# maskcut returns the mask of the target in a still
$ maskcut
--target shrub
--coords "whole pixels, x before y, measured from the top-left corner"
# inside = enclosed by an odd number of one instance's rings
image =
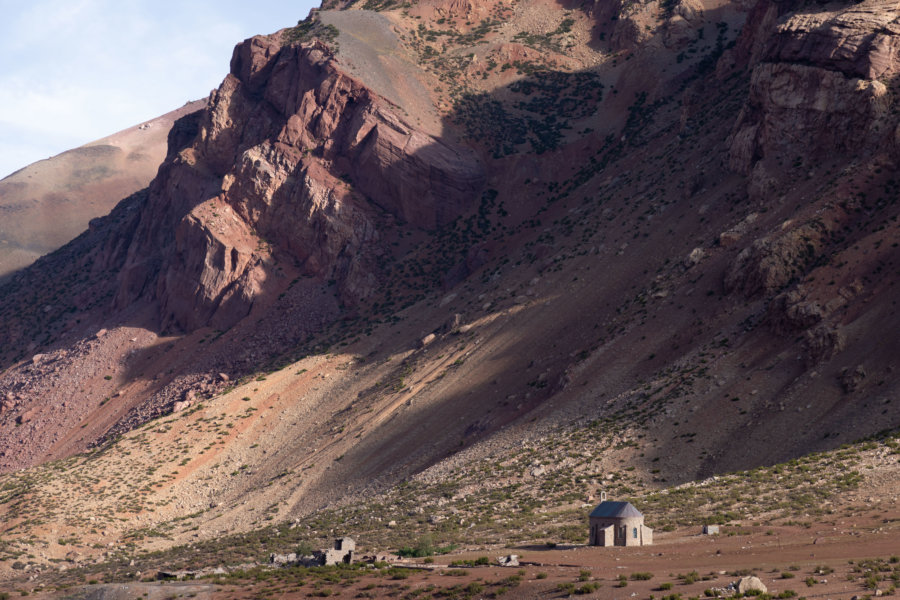
[[[630,579],[636,581],[644,581],[649,580],[653,578],[653,574],[649,572],[637,572],[631,574]]]
[[[781,573],[781,578],[783,579],[787,579],[794,578],[795,574],[788,571],[786,571]]]
[[[663,582],[665,583],[661,583],[657,589],[660,591],[667,591],[672,589],[673,585],[671,582]]]
[[[409,546],[398,549],[398,555],[402,557],[422,558],[431,556],[435,553],[431,536],[425,535],[420,537],[415,546]]]

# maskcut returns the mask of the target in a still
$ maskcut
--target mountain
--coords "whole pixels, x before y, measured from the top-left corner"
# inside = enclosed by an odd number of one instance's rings
[[[123,574],[139,552],[211,543],[235,552],[264,537],[326,536],[351,526],[381,544],[397,544],[423,532],[452,543],[475,544],[475,533],[503,544],[483,513],[514,508],[527,513],[516,540],[582,539],[576,507],[600,488],[656,505],[660,521],[673,509],[660,498],[706,477],[793,461],[766,474],[803,477],[813,463],[818,478],[791,485],[797,505],[759,495],[758,504],[789,520],[809,510],[809,498],[838,503],[837,494],[867,486],[887,491],[898,477],[891,436],[854,448],[873,471],[861,476],[837,447],[898,427],[898,181],[898,8],[886,2],[715,1],[562,3],[545,1],[326,2],[298,26],[243,41],[234,51],[229,74],[204,107],[175,121],[158,176],[69,243],[0,286],[0,430],[2,535],[11,558],[42,542],[36,570],[70,557],[69,538],[86,558],[112,543],[109,561]],[[707,479],[720,496],[696,497],[698,517],[759,514]]]
[[[74,238],[86,228],[90,219],[105,215],[124,197],[144,188],[153,178],[166,153],[167,135],[174,121],[202,107],[203,101],[197,101],[159,117],[107,137],[28,166],[0,180],[0,278],[32,263],[36,258],[57,249]]]

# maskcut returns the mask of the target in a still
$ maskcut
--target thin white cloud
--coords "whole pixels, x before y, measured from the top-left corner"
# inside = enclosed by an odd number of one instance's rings
[[[314,0],[289,1],[257,0],[250,4],[236,0],[196,0],[192,2],[149,0],[33,0],[27,3],[16,0],[0,0],[0,57],[0,177],[40,159],[111,134],[174,109],[191,100],[202,98],[218,85],[227,72],[233,45],[247,37],[293,25],[319,3]]]

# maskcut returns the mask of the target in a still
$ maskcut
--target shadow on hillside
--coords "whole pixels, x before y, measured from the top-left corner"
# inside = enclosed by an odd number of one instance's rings
[[[213,180],[191,186],[191,179],[167,181],[164,177],[178,153],[193,144],[199,130],[199,116],[197,112],[179,120],[170,134],[169,158],[151,188],[124,200],[107,217],[93,221],[90,230],[66,246],[19,273],[0,287],[0,337],[7,342],[2,350],[0,368],[6,369],[36,353],[49,354],[68,349],[76,339],[90,340],[98,330],[121,326],[139,327],[164,336],[169,307],[160,307],[155,295],[166,280],[167,266],[183,258],[172,239],[185,216],[196,206],[214,197],[220,189]],[[519,170],[518,179],[528,179],[515,165],[524,163],[533,178],[536,154],[545,180],[552,180],[557,169],[552,158],[575,140],[584,139],[609,160],[626,148],[618,133],[625,132],[630,142],[653,113],[644,96],[612,101],[594,72],[562,73],[532,63],[513,65],[523,77],[495,93],[461,96],[446,124],[447,131],[462,130],[470,143],[476,143],[502,170]],[[263,364],[284,355],[284,349],[298,346],[337,317],[333,310],[318,307],[335,304],[333,286],[319,280],[323,295],[305,293],[293,298],[284,284],[268,285],[284,276],[270,266],[265,285],[253,305],[274,307],[293,302],[290,312],[316,316],[266,323],[266,342],[246,343],[257,336],[248,322],[235,330],[240,336],[213,330],[203,341],[221,346],[217,351],[200,353],[201,361],[187,353],[184,362],[159,375],[146,373],[146,365],[159,357],[158,347],[129,353],[122,377],[153,379],[157,395],[156,406],[144,407],[130,417],[129,424],[160,414],[180,398],[183,386],[167,386],[177,378],[185,385],[208,381],[219,372],[227,372],[232,381],[251,374]],[[485,236],[503,217],[503,207],[486,205],[483,197],[479,213],[458,221],[436,234],[455,249],[439,248],[430,288],[454,286],[477,272],[491,252]],[[416,467],[420,468],[447,454],[464,438],[464,446],[516,419],[548,395],[549,389],[536,394],[519,410],[485,409],[479,395],[496,392],[487,385],[472,388],[468,399],[451,402],[434,411],[433,427],[438,431],[461,406],[469,407],[474,417],[452,435],[455,439]],[[283,125],[268,112],[247,130],[227,133],[241,138],[241,147],[251,147],[270,138]],[[619,106],[624,103],[633,106],[623,124],[601,118],[605,130],[617,133],[600,140],[588,125],[597,121],[597,106]],[[510,209],[523,222],[543,207],[545,198],[533,197]],[[605,161],[591,159],[578,173],[573,185],[579,185],[604,168]],[[666,89],[666,80],[655,80],[661,103],[671,101],[674,91]],[[382,231],[386,245],[403,236],[402,227]],[[677,84],[682,89],[697,65],[685,64]],[[283,259],[279,269],[296,259],[288,248],[275,251]],[[219,177],[233,168],[232,163],[212,164]],[[401,348],[389,348],[383,355],[393,355]],[[135,253],[137,248],[152,249],[148,254]],[[239,123],[242,115],[233,114],[231,119]],[[180,191],[194,189],[196,197]],[[115,310],[114,302],[128,306]]]
[[[489,286],[498,263],[518,252],[551,273],[556,246],[541,218],[564,218],[561,201],[634,149],[647,146],[653,117],[663,109],[674,117],[676,96],[695,79],[711,71],[723,47],[714,39],[707,53],[677,64],[673,76],[651,78],[654,88],[631,98],[615,97],[592,72],[560,73],[532,64],[515,65],[522,78],[494,93],[462,96],[445,124],[448,145],[456,132],[481,149],[485,161],[509,189],[540,191],[512,197],[485,192],[468,214],[433,234],[434,251],[408,263],[408,272],[386,271],[378,306],[360,306],[346,329],[364,332],[375,319],[391,320],[401,310],[466,284]],[[78,338],[88,340],[98,329],[129,325],[162,334],[166,317],[152,299],[167,261],[179,259],[171,237],[182,219],[197,205],[215,195],[212,189],[195,197],[165,197],[163,216],[149,210],[152,191],[135,194],[70,244],[17,275],[0,288],[0,338],[7,340],[0,368],[5,369],[37,352],[50,353],[68,348]],[[577,348],[553,348],[535,365],[532,347],[506,347],[492,356],[491,377],[467,381],[465,392],[435,393],[424,403],[397,396],[398,409],[353,448],[329,476],[337,492],[347,487],[341,478],[353,465],[356,482],[378,488],[409,477],[513,424],[525,430],[550,398],[569,399],[576,396],[566,383],[567,371],[584,359],[571,357],[596,350],[596,335]],[[275,285],[263,289],[253,305],[270,309],[265,317],[255,313],[228,331],[203,330],[179,348],[183,363],[173,363],[171,372],[147,374],[145,365],[160,358],[160,348],[139,350],[127,356],[124,378],[158,378],[156,405],[138,408],[125,418],[129,426],[167,411],[184,389],[171,382],[204,383],[224,372],[234,381],[312,352],[328,352],[322,332],[335,333],[333,344],[354,337],[341,330],[334,283],[306,276],[301,286]],[[639,239],[630,243],[648,253],[635,272],[610,266],[608,303],[579,319],[539,316],[547,339],[570,339],[615,317],[617,305],[633,293],[635,280],[651,280],[658,265],[651,243]],[[635,380],[648,370],[643,358],[660,351],[669,339],[637,340],[623,337],[602,367],[614,364]],[[377,363],[410,351],[421,338],[416,331],[390,337],[367,361]],[[119,278],[136,239],[160,250],[156,255],[129,257],[142,268],[124,283]],[[267,281],[284,281],[277,267],[303,278],[290,248],[275,250],[281,264],[268,267]],[[713,334],[693,334],[695,317],[686,314],[675,319],[674,334],[698,346]],[[475,300],[466,306],[431,307],[433,320],[423,333],[441,328],[451,311],[478,312]],[[189,121],[173,136],[171,156],[194,141]],[[386,249],[406,236],[402,225],[379,230]],[[660,442],[655,456],[669,456],[684,448],[683,437]],[[676,247],[680,257],[688,252],[697,232],[685,231]],[[133,303],[122,311],[111,309],[124,284]],[[449,335],[427,352],[470,340]],[[647,73],[622,71],[630,83],[615,88],[628,89]],[[597,418],[609,417],[605,397],[595,408]],[[401,256],[382,262],[386,270],[404,262]],[[605,110],[622,109],[618,120],[596,109],[598,104]],[[627,199],[616,198],[620,214],[628,215]],[[524,314],[538,315],[538,302],[524,307]],[[193,352],[189,344],[211,346],[214,351]],[[628,392],[638,388],[632,380],[615,391]],[[525,249],[510,246],[509,239],[526,240]],[[692,301],[701,309],[707,300],[695,297]],[[540,186],[527,187],[532,179],[541,179]],[[269,138],[243,141],[250,146]],[[672,475],[690,479],[693,472]]]

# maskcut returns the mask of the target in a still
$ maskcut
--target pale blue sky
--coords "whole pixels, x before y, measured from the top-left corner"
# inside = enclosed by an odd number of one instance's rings
[[[203,98],[220,83],[227,72],[234,44],[252,35],[270,33],[303,19],[320,0],[0,0],[0,178],[36,161],[105,136],[173,110],[188,101]]]

